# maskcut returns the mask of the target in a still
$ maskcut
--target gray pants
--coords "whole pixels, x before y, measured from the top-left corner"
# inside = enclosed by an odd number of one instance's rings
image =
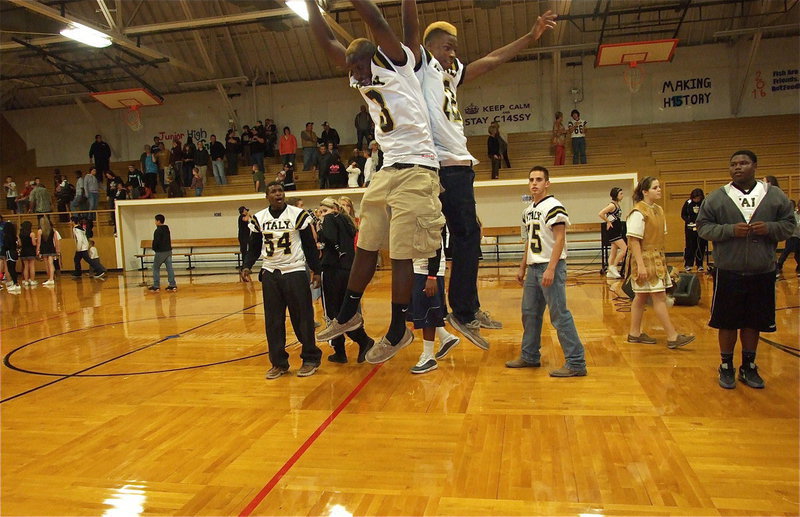
[[[174,288],[176,285],[172,261],[172,251],[165,251],[163,252],[155,252],[153,264],[153,287],[160,287],[160,268],[162,264],[166,264],[169,286]]]

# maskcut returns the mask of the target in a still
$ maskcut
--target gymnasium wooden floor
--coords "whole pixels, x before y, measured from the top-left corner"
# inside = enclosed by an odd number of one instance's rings
[[[777,283],[778,330],[760,344],[758,362],[768,388],[723,390],[717,384],[718,351],[715,332],[707,327],[711,283],[704,278],[702,305],[670,310],[678,329],[693,331],[699,339],[682,350],[668,350],[650,311],[645,316],[647,329],[662,345],[627,345],[628,308],[596,273],[572,269],[567,296],[587,351],[588,378],[551,379],[545,369],[508,370],[502,364],[519,353],[521,291],[510,268],[482,268],[480,284],[483,306],[505,323],[505,330],[487,331],[493,347],[485,353],[465,340],[432,373],[414,377],[408,372],[422,348],[420,339],[383,366],[355,365],[353,345],[347,366],[327,363],[313,377],[264,380],[267,365],[260,284],[240,284],[234,275],[180,277],[178,293],[145,294],[139,274],[109,274],[107,281],[59,279],[56,289],[26,289],[19,295],[0,292],[2,307],[2,515],[569,515],[797,515],[799,511],[798,402],[798,278]],[[366,329],[375,337],[388,323],[388,272],[379,272],[365,300]],[[559,367],[562,359],[553,328],[544,324],[544,367]],[[293,371],[299,366],[298,345],[291,345]]]

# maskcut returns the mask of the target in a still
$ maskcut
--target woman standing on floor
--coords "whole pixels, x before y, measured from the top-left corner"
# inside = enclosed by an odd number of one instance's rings
[[[621,218],[621,212],[620,203],[623,198],[623,190],[618,187],[613,187],[610,192],[611,202],[598,214],[601,219],[606,222],[607,237],[611,247],[609,255],[607,277],[615,279],[623,278],[619,270],[619,264],[621,264],[627,251],[627,245],[623,233],[623,224]]]
[[[49,219],[47,216],[40,218],[40,227],[37,233],[36,257],[44,259],[48,278],[42,285],[50,287],[55,285],[54,276],[55,270],[54,261],[59,254],[60,244],[56,238],[55,232]]]
[[[645,304],[648,298],[652,299],[653,309],[667,333],[667,347],[672,349],[684,346],[696,338],[692,335],[679,334],[675,329],[668,314],[665,290],[673,285],[666,266],[665,247],[666,223],[663,209],[655,202],[662,197],[661,187],[658,179],[648,176],[641,180],[635,190],[633,198],[635,204],[627,219],[629,246],[628,268],[631,285],[635,295],[631,308],[631,320],[629,333],[627,339],[628,343],[654,344],[658,341],[641,331]]]
[[[27,286],[36,286],[38,283],[35,279],[35,272],[34,261],[36,258],[37,243],[38,241],[37,236],[32,229],[32,223],[29,221],[23,221],[20,226],[20,233],[19,237],[20,243],[20,257],[23,267],[23,280],[22,285]]]
[[[695,188],[690,194],[690,198],[683,205],[681,212],[681,217],[685,224],[685,239],[684,262],[685,271],[689,272],[696,263],[699,272],[704,272],[703,259],[706,254],[708,243],[698,235],[696,221],[700,208],[701,204],[705,198],[703,190],[699,188]]]
[[[327,318],[334,319],[338,314],[347,289],[347,284],[355,253],[354,240],[357,230],[354,222],[333,198],[328,197],[321,201],[319,209],[321,221],[318,239],[322,252],[322,276],[323,305]],[[368,350],[373,346],[374,342],[366,333],[362,325],[358,329],[346,333],[349,338],[358,344],[359,350],[357,362],[362,363]],[[347,363],[344,334],[329,341],[335,352],[327,358],[330,362]]]

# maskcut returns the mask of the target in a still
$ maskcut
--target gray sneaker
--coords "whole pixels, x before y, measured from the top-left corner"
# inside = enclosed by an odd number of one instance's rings
[[[521,356],[506,362],[505,365],[508,368],[517,368],[540,367],[542,363],[538,362],[529,362],[525,360]]]
[[[549,376],[554,377],[572,377],[587,376],[587,369],[572,369],[566,366],[564,366],[556,370],[549,371]]]
[[[345,333],[346,332],[355,330],[363,325],[363,319],[360,313],[356,312],[356,314],[348,321],[344,323],[339,323],[336,318],[335,318],[329,322],[325,329],[316,334],[317,341],[328,341]]]
[[[480,328],[493,329],[502,329],[504,325],[500,322],[492,319],[488,311],[478,310],[475,315],[475,319],[476,318],[480,324]]]
[[[688,335],[678,334],[675,340],[670,341],[669,339],[667,342],[667,347],[671,349],[679,348],[688,344],[695,340],[695,335]]]
[[[377,364],[382,363],[390,359],[401,349],[407,346],[413,342],[414,335],[406,326],[404,335],[398,344],[392,346],[385,336],[378,342],[374,344],[366,354],[366,362],[373,364]]]
[[[461,334],[482,350],[489,350],[489,342],[480,335],[480,323],[477,319],[465,324],[461,322],[451,314],[446,315],[446,321]]]
[[[290,373],[288,368],[283,368],[274,366],[266,374],[265,378],[269,380],[273,380]]]

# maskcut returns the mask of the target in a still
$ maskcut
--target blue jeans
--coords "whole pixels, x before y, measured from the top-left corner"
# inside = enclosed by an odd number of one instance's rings
[[[442,212],[446,219],[447,227],[451,235],[450,241],[452,262],[448,299],[453,315],[463,323],[472,322],[480,306],[477,287],[478,268],[480,253],[480,229],[477,218],[473,184],[475,175],[474,170],[468,166],[450,166],[440,168],[439,177],[444,191],[440,195],[442,206]]]
[[[303,147],[303,171],[311,170],[316,152],[317,152],[317,147]]]
[[[541,282],[548,263],[528,265],[523,289],[522,308],[523,335],[522,342],[522,359],[531,363],[540,363],[541,333],[545,306],[549,307],[551,322],[556,329],[559,342],[564,353],[566,364],[570,369],[581,370],[586,368],[584,348],[577,333],[573,318],[566,304],[566,260],[560,260],[556,266],[553,283],[548,287],[542,287]]]
[[[172,263],[172,251],[166,251],[164,252],[155,252],[153,264],[153,287],[160,287],[160,268],[162,264],[165,264],[167,270],[169,286],[173,287],[176,286],[175,278]]]
[[[195,189],[195,196],[197,197],[202,196],[203,188],[197,187]]]
[[[573,164],[587,164],[586,152],[586,148],[585,137],[571,138],[571,142],[573,153]]]
[[[213,174],[217,185],[226,185],[227,181],[225,172],[224,167],[224,162],[221,160],[215,160],[212,162]]]
[[[98,206],[99,196],[99,192],[87,192],[88,206],[88,211],[96,211]],[[88,215],[90,219],[95,220],[97,216],[95,212]]]
[[[265,153],[262,151],[258,152],[251,152],[250,157],[250,165],[257,165],[260,171],[264,172],[264,159]]]

